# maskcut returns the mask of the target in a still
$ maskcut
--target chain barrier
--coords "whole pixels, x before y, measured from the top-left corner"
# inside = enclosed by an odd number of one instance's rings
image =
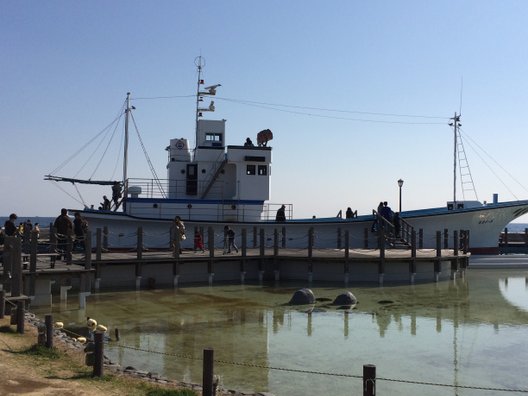
[[[334,373],[321,371],[302,369],[296,369],[280,367],[244,362],[238,362],[219,359],[214,359],[214,363],[245,367],[296,373],[322,375],[336,377],[362,379],[363,375],[358,375],[343,373]],[[512,389],[506,388],[448,384],[442,383],[423,381],[398,379],[382,377],[376,377],[376,381],[383,381],[426,386],[435,386],[447,388],[490,391],[499,392],[528,393],[528,389]],[[117,343],[116,347],[137,351],[192,360],[202,361],[203,357],[197,357],[190,355],[157,351],[136,347],[129,346]]]

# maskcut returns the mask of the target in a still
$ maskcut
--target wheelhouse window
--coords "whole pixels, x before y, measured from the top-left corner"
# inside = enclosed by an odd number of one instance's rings
[[[267,165],[258,165],[258,175],[261,176],[266,176],[267,174]]]
[[[246,171],[246,175],[255,175],[256,173],[256,166],[254,165],[247,165]]]
[[[217,142],[221,142],[222,140],[222,134],[220,133],[206,133],[205,136],[206,141]]]

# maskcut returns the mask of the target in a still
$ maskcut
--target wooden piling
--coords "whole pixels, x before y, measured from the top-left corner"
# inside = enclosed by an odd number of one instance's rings
[[[286,248],[286,227],[282,227],[281,233],[282,237],[282,243],[281,245],[283,249]]]
[[[203,351],[203,367],[202,390],[202,396],[214,396],[213,380],[214,372],[214,350],[211,348],[205,348]]]
[[[0,292],[0,319],[3,319],[5,316],[5,301],[6,303],[5,296],[5,290],[1,289]]]
[[[375,396],[375,392],[376,388],[375,386],[376,380],[376,366],[372,364],[363,365],[363,396]]]
[[[84,257],[85,263],[85,269],[88,270],[92,268],[92,233],[89,229],[85,234],[84,239],[84,244],[85,250],[84,248],[85,259]]]
[[[17,326],[17,333],[22,334],[24,334],[25,326],[25,302],[24,300],[20,300],[18,301],[17,302],[17,308],[16,312],[17,312],[16,318],[17,318],[16,322]]]
[[[104,363],[103,365],[104,351],[104,345],[103,341],[104,337],[104,332],[96,331],[94,334],[94,357],[95,359],[93,368],[93,372],[92,377],[103,377],[103,371]]]
[[[347,274],[349,273],[349,268],[350,248],[350,234],[349,230],[346,230],[345,233],[344,237],[345,249],[344,255],[345,255],[344,269],[344,273]]]
[[[444,242],[444,249],[448,249],[448,245],[449,233],[448,229],[444,229],[444,234],[443,232],[444,238],[443,237]]]
[[[342,231],[341,227],[338,227],[337,230],[337,249],[339,249],[340,250],[342,246]]]
[[[36,280],[37,262],[38,240],[38,234],[36,230],[32,230],[30,234],[31,241],[30,242],[30,255],[29,270],[30,274],[29,281],[29,295],[34,297],[35,293],[35,284]]]
[[[103,229],[103,249],[107,250],[108,248],[108,239],[109,231],[107,226],[104,226]]]
[[[102,256],[102,232],[101,228],[97,228],[96,231],[96,260],[99,261],[101,260]]]
[[[423,249],[423,239],[424,241],[423,233],[423,229],[419,229],[418,236],[418,249]]]
[[[137,259],[140,260],[142,259],[143,245],[143,227],[139,226],[137,229],[137,240],[136,251]],[[174,238],[180,240],[179,235],[174,235]]]

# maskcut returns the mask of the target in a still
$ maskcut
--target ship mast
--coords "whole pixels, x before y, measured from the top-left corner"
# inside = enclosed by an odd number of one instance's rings
[[[195,142],[195,150],[198,146],[199,142],[199,133],[198,129],[199,123],[199,118],[202,117],[202,112],[214,112],[215,110],[214,101],[211,101],[208,107],[204,108],[200,108],[200,102],[203,102],[203,96],[205,95],[212,96],[216,95],[216,89],[222,84],[217,84],[203,88],[205,89],[202,92],[200,87],[204,84],[204,80],[202,78],[202,70],[205,65],[205,59],[201,56],[195,57],[195,64],[198,70],[197,90],[196,99],[196,104],[195,135],[196,133]]]
[[[130,104],[130,92],[127,92],[126,104],[125,117],[125,127],[124,146],[123,169],[123,185],[125,185],[127,178],[128,157],[128,153],[129,131],[128,129],[129,125],[129,114],[131,109]]]
[[[455,208],[456,206],[456,182],[457,176],[456,178],[457,166],[457,143],[458,129],[461,125],[460,120],[460,115],[455,112],[454,117],[450,119],[453,121],[449,125],[453,127],[454,133],[454,137],[453,172],[453,202]]]

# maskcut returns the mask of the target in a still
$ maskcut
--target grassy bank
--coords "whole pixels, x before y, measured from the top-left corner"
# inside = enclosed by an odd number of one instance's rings
[[[0,320],[0,370],[4,375],[5,381],[0,381],[0,395],[30,394],[35,395],[69,395],[73,396],[92,395],[110,395],[191,396],[199,394],[192,390],[179,388],[173,384],[163,385],[154,384],[119,373],[105,370],[105,374],[102,378],[92,377],[92,368],[84,365],[84,352],[72,350],[60,342],[55,342],[55,348],[49,349],[36,345],[37,337],[36,330],[33,326],[26,324],[26,330],[24,335],[16,333],[16,326],[10,324],[10,316]]]

